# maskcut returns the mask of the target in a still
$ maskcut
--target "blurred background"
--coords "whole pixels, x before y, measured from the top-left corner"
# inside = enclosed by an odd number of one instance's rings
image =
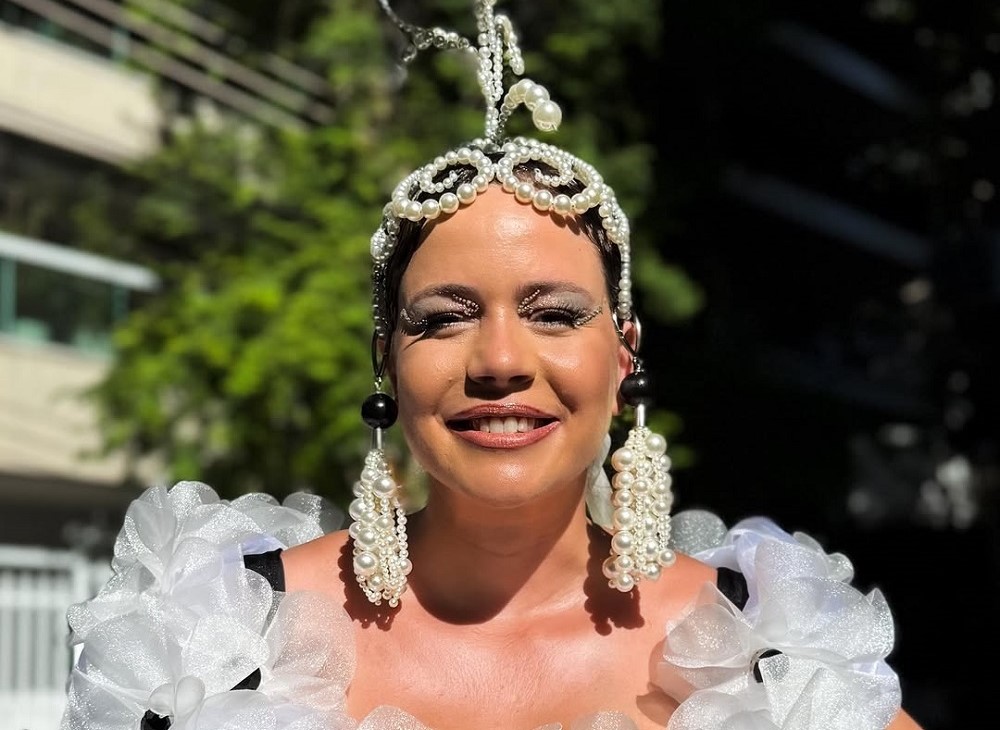
[[[763,512],[853,558],[860,588],[881,588],[896,613],[897,647],[892,657],[911,713],[929,730],[969,727],[996,675],[988,663],[997,650],[997,495],[1000,484],[1000,147],[996,89],[1000,63],[1000,2],[691,0],[500,2],[519,30],[528,76],[548,86],[565,113],[557,141],[597,164],[631,213],[646,365],[657,376],[657,424],[672,440],[677,508],[708,507],[730,521]],[[146,486],[196,478],[228,497],[263,489],[279,497],[302,488],[344,501],[368,441],[357,409],[371,388],[368,239],[394,183],[426,157],[479,134],[483,118],[474,74],[460,55],[424,54],[402,67],[405,43],[371,0],[206,2],[199,0],[0,0],[0,730],[57,728],[69,662],[64,611],[107,579],[112,545],[128,503]],[[397,1],[393,7],[410,22],[475,32],[465,0]],[[410,468],[404,449],[394,443],[397,467]],[[530,131],[524,119],[514,118],[512,132]]]

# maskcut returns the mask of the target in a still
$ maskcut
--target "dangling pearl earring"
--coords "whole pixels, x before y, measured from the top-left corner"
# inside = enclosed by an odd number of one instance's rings
[[[399,411],[393,398],[381,391],[381,367],[376,367],[376,391],[365,400],[361,409],[362,418],[372,430],[372,443],[359,478],[354,487],[355,498],[350,505],[349,513],[353,520],[348,531],[353,541],[353,569],[358,582],[370,602],[379,606],[385,599],[392,608],[398,605],[400,597],[406,589],[407,576],[412,568],[408,555],[405,512],[399,501],[398,488],[390,473],[383,449],[383,431],[393,425]]]
[[[610,557],[603,563],[603,572],[611,587],[628,593],[641,579],[658,579],[662,568],[673,564],[677,558],[670,546],[671,526],[670,515],[673,499],[669,469],[671,462],[666,453],[667,443],[663,436],[652,431],[645,425],[646,407],[652,403],[652,384],[633,348],[626,342],[633,355],[633,372],[623,379],[619,391],[624,401],[635,409],[635,422],[623,446],[613,453],[611,462],[616,473],[612,480],[613,526]]]

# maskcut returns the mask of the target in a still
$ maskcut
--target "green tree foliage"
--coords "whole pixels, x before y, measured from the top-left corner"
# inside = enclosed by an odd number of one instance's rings
[[[372,0],[339,0],[324,4],[301,3],[282,44],[287,55],[321,70],[328,80],[335,118],[331,124],[306,130],[266,129],[204,115],[177,124],[160,152],[129,169],[136,187],[129,197],[97,192],[75,215],[93,248],[147,263],[162,273],[163,288],[141,304],[116,334],[116,358],[106,379],[92,392],[102,415],[108,448],[162,456],[173,479],[201,479],[230,495],[262,488],[278,495],[306,487],[339,499],[347,495],[369,435],[359,417],[360,402],[371,391],[369,240],[389,191],[402,176],[431,155],[481,134],[482,103],[468,55],[424,52],[405,71],[396,64],[401,38]],[[520,38],[526,49],[526,74],[555,90],[566,120],[557,140],[597,163],[637,219],[650,192],[653,151],[642,143],[642,98],[631,98],[624,81],[635,58],[654,52],[658,3],[642,0],[609,14],[606,2],[575,0],[546,15],[533,4],[506,8],[532,35]],[[662,262],[634,222],[648,274],[638,278],[667,320],[683,318],[697,307],[698,295],[688,280]],[[433,18],[407,18],[418,25],[440,23],[474,34],[467,0],[442,0]],[[516,9],[532,15],[519,20]]]

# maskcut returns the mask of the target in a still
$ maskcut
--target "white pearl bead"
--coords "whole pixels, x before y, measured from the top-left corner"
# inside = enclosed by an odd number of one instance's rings
[[[605,577],[610,579],[617,575],[619,571],[616,561],[614,557],[609,557],[602,562],[602,572]]]
[[[659,565],[666,567],[672,565],[676,560],[676,554],[670,548],[662,550],[658,558]]]
[[[357,575],[367,577],[373,574],[377,567],[377,561],[374,555],[368,552],[363,552],[354,557],[354,570]]]
[[[359,530],[355,540],[359,546],[367,550],[373,548],[377,541],[377,537],[375,532],[369,528],[364,528]]]
[[[411,221],[421,221],[423,214],[423,209],[421,203],[416,201],[407,201],[404,207],[403,217]]]
[[[552,210],[560,215],[567,216],[572,213],[572,203],[570,197],[564,194],[559,194],[554,197]]]
[[[354,500],[350,503],[348,511],[353,520],[360,520],[367,514],[367,507],[362,499],[359,498]]]
[[[532,115],[533,124],[540,130],[549,132],[554,131],[559,127],[562,117],[560,108],[556,103],[549,100],[545,100],[537,105],[534,109]]]
[[[634,463],[635,458],[631,449],[623,447],[616,450],[613,455],[611,461],[614,468],[619,471],[623,471],[631,467]]]
[[[617,489],[629,489],[634,483],[635,477],[630,471],[622,471],[614,476],[612,480],[613,486]]]
[[[537,106],[550,99],[549,93],[545,87],[539,84],[534,84],[525,94],[525,105],[531,110],[535,110]]]
[[[530,79],[521,79],[511,87],[508,93],[509,98],[519,103],[523,101],[527,91],[529,91],[534,84]]]
[[[526,203],[531,202],[534,192],[534,188],[532,184],[527,182],[520,182],[515,188],[514,193],[516,198],[519,202]]]
[[[628,489],[617,489],[614,490],[612,499],[613,503],[616,507],[624,507],[631,506],[634,501],[633,493]]]
[[[463,183],[455,190],[459,201],[463,204],[470,204],[475,201],[477,195],[475,187],[468,183]]]
[[[622,555],[631,554],[634,549],[634,540],[632,534],[627,531],[621,531],[616,533],[612,539],[612,548],[618,553]]]
[[[422,217],[432,221],[437,218],[441,211],[440,205],[438,201],[432,199],[428,199],[422,203]]]
[[[440,207],[443,213],[451,214],[457,211],[460,206],[459,198],[453,193],[449,192],[442,195],[439,202]]]
[[[621,592],[628,592],[635,586],[635,582],[632,576],[626,572],[615,577],[613,581],[614,586]]]
[[[535,192],[532,199],[532,206],[543,212],[547,212],[552,205],[553,197],[552,193],[547,190],[543,189]]]
[[[388,496],[392,494],[396,486],[392,478],[386,475],[377,480],[373,486],[373,491],[381,496]]]
[[[614,511],[613,519],[616,529],[631,529],[635,523],[636,515],[634,511],[626,507],[620,507]]]
[[[646,436],[645,443],[646,447],[653,455],[658,456],[663,454],[666,450],[667,445],[664,437],[656,433],[651,433]]]

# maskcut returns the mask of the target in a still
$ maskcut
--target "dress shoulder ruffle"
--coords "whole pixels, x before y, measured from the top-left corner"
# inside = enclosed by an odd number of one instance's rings
[[[880,730],[888,725],[901,707],[899,678],[885,661],[894,645],[894,622],[882,593],[877,589],[865,594],[849,584],[855,574],[851,562],[842,553],[827,554],[817,541],[803,533],[787,533],[769,519],[757,517],[741,521],[725,533],[719,544],[697,551],[692,556],[714,567],[739,572],[746,579],[748,597],[744,606],[736,606],[715,586],[707,583],[690,611],[668,626],[663,659],[695,689],[673,714],[668,730],[817,730]]]
[[[297,493],[282,503],[261,493],[224,501],[207,484],[183,481],[170,488],[151,487],[130,505],[115,544],[111,577],[94,598],[71,606],[66,615],[78,657],[68,679],[67,704],[59,730],[138,730],[149,713],[170,718],[170,730],[337,730],[356,727],[344,712],[345,691],[354,669],[354,646],[344,609],[316,594],[286,594],[274,591],[263,577],[244,567],[243,555],[290,547],[318,537],[342,521],[342,514],[318,496]]]

